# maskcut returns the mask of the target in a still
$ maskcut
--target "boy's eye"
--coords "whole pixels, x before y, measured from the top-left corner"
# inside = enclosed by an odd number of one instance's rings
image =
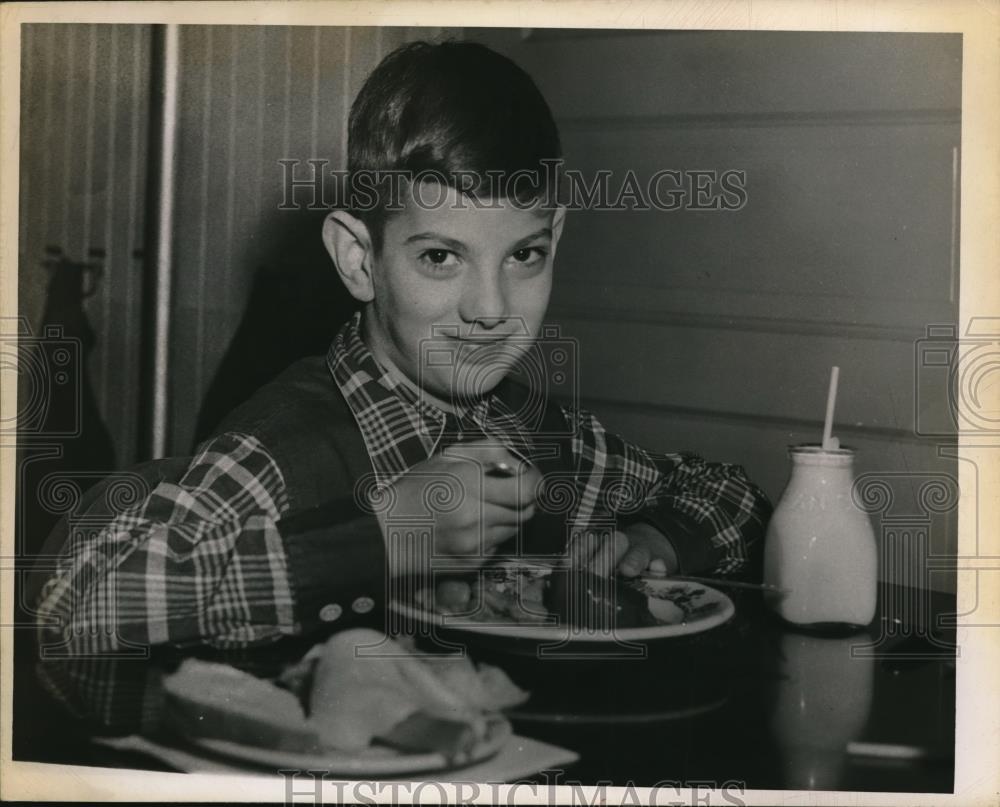
[[[458,259],[454,252],[444,249],[437,248],[426,250],[419,255],[421,263],[433,269],[437,269],[450,268],[458,264]]]
[[[516,262],[520,264],[531,265],[539,261],[543,261],[546,255],[545,250],[539,247],[527,247],[515,251],[511,254],[511,258]]]

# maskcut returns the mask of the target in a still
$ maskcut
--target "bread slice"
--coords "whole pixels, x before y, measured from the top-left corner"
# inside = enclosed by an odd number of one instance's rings
[[[320,739],[313,727],[307,723],[303,709],[295,695],[268,682],[228,665],[187,658],[175,673],[164,678],[166,697],[165,721],[169,727],[186,737],[223,739],[248,745],[292,752],[313,753],[321,748]]]

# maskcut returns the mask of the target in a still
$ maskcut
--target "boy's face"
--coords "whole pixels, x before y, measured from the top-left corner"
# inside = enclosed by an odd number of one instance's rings
[[[503,378],[537,336],[549,301],[554,253],[562,225],[562,212],[519,207],[505,200],[492,200],[489,207],[477,208],[453,189],[430,184],[421,191],[425,206],[409,201],[405,210],[390,215],[384,226],[381,252],[370,255],[374,296],[365,309],[365,334],[370,348],[381,362],[390,364],[439,403],[447,404],[487,393]],[[436,204],[446,189],[445,204]]]

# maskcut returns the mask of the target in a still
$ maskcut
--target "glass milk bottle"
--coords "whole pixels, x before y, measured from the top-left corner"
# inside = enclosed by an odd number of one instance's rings
[[[868,516],[854,504],[852,497],[854,451],[848,448],[824,449],[814,445],[802,445],[789,448],[792,467],[789,482],[774,512],[767,531],[764,556],[764,581],[786,591],[767,595],[768,605],[785,621],[806,629],[833,630],[867,626],[874,617],[877,585],[877,554],[874,531]]]

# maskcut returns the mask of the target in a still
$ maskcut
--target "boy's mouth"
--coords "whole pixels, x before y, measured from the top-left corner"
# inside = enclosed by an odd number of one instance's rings
[[[506,335],[502,337],[465,337],[456,339],[458,346],[458,358],[460,362],[467,361],[473,363],[477,363],[502,361],[506,357],[513,358],[518,351],[516,342],[512,341]]]
[[[494,336],[488,337],[484,336],[480,337],[474,336],[458,337],[454,338],[461,343],[478,344],[498,344],[507,341],[508,337],[507,334],[499,337]]]

